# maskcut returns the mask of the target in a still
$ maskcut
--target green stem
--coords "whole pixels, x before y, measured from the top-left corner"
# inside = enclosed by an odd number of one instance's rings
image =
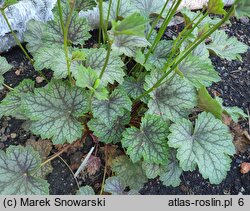
[[[169,0],[167,0],[162,9],[160,13],[157,18],[152,25],[150,31],[147,36],[147,39],[149,39],[154,29],[161,18],[163,13],[165,10],[169,2]]]
[[[120,5],[121,1],[119,0],[118,0],[116,10],[116,21],[118,21],[119,13]]]
[[[112,2],[112,0],[109,0],[108,15],[107,13],[106,24],[106,31],[108,31],[109,20],[111,8]]]
[[[68,17],[67,18],[66,25],[62,28],[64,40],[64,49],[66,62],[67,66],[68,76],[71,83],[72,83],[71,73],[70,68],[71,65],[69,56],[68,47],[68,32],[74,10],[75,6],[75,0],[74,0],[73,5],[70,5],[70,12]],[[57,0],[58,4],[59,10],[58,9],[60,20],[61,26],[63,26],[64,25],[63,20],[62,8],[60,2],[62,0]]]
[[[228,20],[234,11],[235,6],[239,1],[240,0],[235,0],[235,2],[233,6],[231,7],[229,11],[221,21],[215,25],[209,30],[205,33],[195,42],[189,48],[184,51],[180,57],[167,73],[166,73],[149,89],[137,98],[136,101],[140,100],[140,99],[148,94],[160,86],[163,80],[179,65],[194,49],[208,37],[215,31],[223,24]]]
[[[28,54],[27,52],[22,45],[17,36],[13,30],[5,13],[4,10],[1,10],[1,14],[3,15],[4,19],[6,22],[16,42],[21,49],[24,53],[25,55],[31,63],[32,65],[34,62]]]
[[[106,69],[110,58],[111,50],[111,44],[109,40],[108,43],[108,48],[107,55],[106,56],[104,65],[99,76],[100,81],[101,80]]]
[[[104,23],[103,8],[103,0],[99,0],[99,4],[100,20],[100,24],[99,29],[100,27],[99,32],[99,42],[100,40],[101,42],[100,37],[102,33],[104,44],[107,40],[107,34],[106,27]]]

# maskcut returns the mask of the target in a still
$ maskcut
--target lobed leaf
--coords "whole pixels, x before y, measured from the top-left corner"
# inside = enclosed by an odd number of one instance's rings
[[[0,89],[4,88],[2,86],[3,82],[4,84],[4,79],[3,74],[10,70],[12,68],[12,64],[11,66],[7,61],[6,58],[2,57],[1,55],[0,57]]]
[[[127,128],[125,132],[123,132],[122,146],[127,148],[127,153],[131,159],[134,163],[141,160],[142,157],[145,161],[149,163],[164,164],[167,162],[168,147],[166,138],[168,134],[168,125],[160,117],[153,115],[147,114],[143,117],[140,129],[134,128],[136,127]]]
[[[39,154],[31,147],[13,146],[7,147],[6,153],[2,150],[0,150],[0,194],[3,195],[49,195],[49,185],[46,180],[42,179],[33,175],[38,168],[40,168],[41,160]]]
[[[35,90],[34,94],[30,93],[26,96],[22,103],[27,115],[32,121],[30,129],[34,134],[40,135],[44,139],[48,139],[52,138],[53,144],[62,144],[66,142],[72,143],[82,136],[82,130],[83,128],[81,124],[77,119],[79,117],[83,115],[89,111],[89,98],[87,94],[81,89],[76,87],[72,87],[65,82],[54,80],[45,87],[37,89]]]
[[[230,156],[235,153],[232,136],[229,132],[228,128],[219,120],[215,118],[212,114],[204,112],[199,115],[194,128],[193,127],[191,122],[185,119],[183,119],[174,124],[169,127],[171,132],[168,137],[169,141],[168,142],[169,146],[177,149],[177,157],[180,162],[180,167],[185,171],[192,171],[198,166],[200,172],[205,179],[209,179],[210,183],[214,184],[218,184],[225,178],[227,173],[230,169],[230,165],[231,161]]]
[[[85,186],[80,187],[80,189],[78,190],[76,195],[95,195],[95,193],[92,187],[91,187],[87,185]]]

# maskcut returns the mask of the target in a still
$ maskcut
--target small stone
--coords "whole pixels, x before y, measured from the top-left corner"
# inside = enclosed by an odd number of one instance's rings
[[[37,84],[38,83],[42,83],[44,80],[44,78],[40,76],[37,76],[36,79]]]
[[[17,134],[15,133],[11,133],[10,136],[13,140],[14,139],[17,137]]]
[[[21,70],[19,69],[15,71],[15,73],[18,77],[21,73]]]
[[[249,22],[249,18],[247,17],[241,17],[240,20],[240,22],[244,24],[248,24]]]

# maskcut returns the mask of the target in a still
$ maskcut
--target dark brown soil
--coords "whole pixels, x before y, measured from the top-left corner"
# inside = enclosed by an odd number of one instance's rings
[[[165,187],[158,179],[150,180],[139,193],[144,194],[202,194],[250,194],[250,173],[244,175],[240,173],[239,165],[243,162],[250,162],[250,149],[243,154],[238,154],[234,156],[231,169],[228,173],[227,178],[219,185],[212,185],[199,174],[198,171],[190,172],[184,172],[181,177],[182,181],[180,186],[175,188],[169,187]],[[247,112],[250,106],[250,49],[243,57],[243,62],[235,61],[230,62],[219,58],[216,55],[211,57],[216,69],[220,74],[222,81],[213,85],[210,89],[211,94],[214,91],[218,92],[224,100],[226,106],[237,106],[243,109]],[[16,47],[3,55],[14,67],[11,71],[4,74],[6,84],[12,87],[16,86],[24,79],[29,78],[35,80],[39,75],[25,58],[20,49]],[[77,185],[75,180],[67,165],[59,158],[52,161],[53,168],[53,172],[47,176],[48,181],[50,184],[50,194],[75,194],[77,189]],[[25,144],[29,138],[39,139],[22,129],[22,121],[7,117],[3,117],[0,121],[0,149],[4,149],[11,145]],[[232,26],[227,27],[227,34],[236,36],[240,40],[250,45],[250,20],[242,22],[232,19]],[[61,155],[62,159],[70,165],[73,164],[75,157],[81,157],[87,153],[91,147],[96,145],[89,136],[84,145],[71,153]],[[91,185],[98,194],[103,172],[103,162],[100,170],[92,176],[87,176],[83,179],[79,180],[80,185]],[[248,121],[242,120],[240,123],[244,129],[249,129]],[[52,76],[52,71],[43,71],[49,80]],[[8,90],[4,89],[0,94],[0,100],[4,98]],[[41,83],[36,83],[37,87],[43,86],[47,83],[45,81]],[[92,40],[88,45],[93,45]],[[17,69],[21,74],[16,74]],[[53,149],[54,153],[57,150]],[[173,32],[173,31],[167,33],[169,34]]]

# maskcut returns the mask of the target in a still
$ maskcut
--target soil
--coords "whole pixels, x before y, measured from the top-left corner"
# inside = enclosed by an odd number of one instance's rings
[[[199,194],[213,195],[220,194],[250,194],[250,172],[247,174],[240,174],[240,164],[244,162],[250,162],[250,148],[244,153],[237,153],[233,158],[231,168],[225,180],[220,185],[212,185],[200,175],[198,171],[190,172],[184,172],[181,177],[182,183],[177,188],[163,186],[159,179],[149,180],[141,190],[140,193],[145,195],[174,194],[180,195]],[[98,171],[91,175],[86,172],[81,175],[77,184],[69,167],[76,168],[75,163],[80,164],[82,157],[87,154],[92,146],[100,147],[91,137],[87,137],[83,146],[80,142],[77,147],[70,149],[67,153],[63,153],[61,157],[52,161],[53,171],[47,177],[50,187],[50,194],[55,194],[59,195],[64,194],[75,194],[79,185],[88,185],[93,186],[97,194],[99,193],[103,174],[103,155],[100,150],[95,152],[97,156],[101,158],[100,167]],[[223,99],[226,106],[237,106],[243,109],[247,113],[250,108],[250,49],[243,57],[243,61],[234,61],[230,62],[222,59],[216,56],[211,56],[212,62],[222,78],[221,82],[213,84],[209,89],[210,93],[219,95]],[[8,53],[3,54],[14,67],[12,70],[4,74],[5,82],[8,86],[15,87],[23,80],[28,78],[35,81],[39,75],[25,58],[20,49],[18,47],[11,49]],[[15,145],[24,144],[29,139],[33,139],[38,140],[39,138],[22,129],[22,121],[9,117],[3,117],[0,121],[0,149],[5,149],[10,145]],[[250,46],[250,19],[238,20],[232,18],[232,25],[226,27],[226,31],[230,36],[234,35],[240,40]],[[240,124],[242,129],[249,130],[249,122],[241,119]],[[169,29],[166,33],[166,38],[173,33],[178,33],[178,27]],[[52,72],[48,70],[42,71],[49,80],[52,76]],[[4,98],[8,90],[6,89],[0,91],[0,100]],[[37,87],[43,86],[47,83],[44,81],[35,83]],[[51,154],[56,152],[60,146],[53,148]]]

